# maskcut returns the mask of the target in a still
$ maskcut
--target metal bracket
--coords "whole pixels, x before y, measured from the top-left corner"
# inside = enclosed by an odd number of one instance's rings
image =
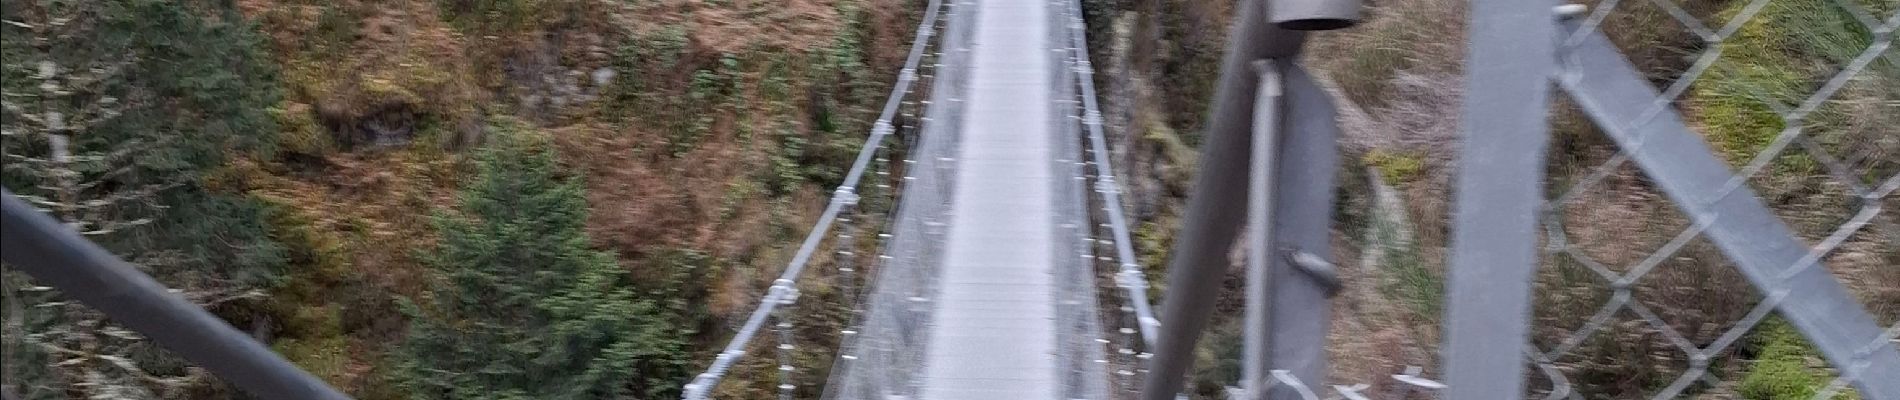
[[[1338,273],[1338,269],[1335,264],[1316,254],[1297,250],[1288,250],[1283,253],[1286,260],[1298,270],[1324,287],[1328,298],[1336,296],[1341,289],[1343,285]]]

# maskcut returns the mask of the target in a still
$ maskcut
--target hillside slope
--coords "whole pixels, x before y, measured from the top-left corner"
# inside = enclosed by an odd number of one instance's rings
[[[232,70],[247,82],[231,89],[260,99],[244,105],[256,120],[238,136],[264,144],[210,143],[214,160],[153,190],[159,194],[202,193],[246,205],[255,238],[268,250],[266,279],[242,285],[244,295],[213,310],[271,345],[294,362],[362,399],[410,398],[397,367],[409,361],[399,350],[419,314],[406,306],[449,294],[430,288],[452,271],[426,262],[439,247],[442,216],[459,213],[458,192],[478,175],[472,156],[502,126],[521,126],[521,135],[544,138],[559,153],[556,174],[584,184],[587,241],[629,272],[639,299],[661,299],[662,319],[646,321],[686,335],[690,364],[671,377],[646,377],[673,385],[648,391],[652,398],[669,398],[728,333],[728,326],[761,295],[855,153],[895,75],[918,4],[889,0],[675,0],[628,2],[592,0],[455,0],[402,2],[281,0],[167,3],[150,0],[113,0],[86,9],[39,0],[7,0],[8,67],[9,95],[34,83],[35,58],[111,63],[110,49],[82,54],[27,39],[34,29],[67,13],[102,22],[69,28],[87,34],[149,34],[181,24],[231,30],[249,41],[231,41],[257,71]],[[12,340],[77,317],[55,315],[8,326],[9,377],[38,376],[31,399],[82,396],[85,368],[15,374],[15,357],[36,357],[39,339]],[[113,383],[140,398],[219,398],[236,394],[196,372],[174,372],[176,359],[156,353],[138,364],[146,374],[194,376],[191,380]],[[46,143],[15,140],[19,115],[8,114],[8,156],[45,158]],[[168,13],[170,19],[121,28],[120,8]],[[48,186],[55,175],[9,171],[8,188]],[[198,61],[202,56],[161,49],[135,55],[156,62]],[[832,335],[840,313],[817,313],[811,335]],[[203,128],[182,125],[168,141],[197,143]],[[23,277],[7,276],[10,294],[33,288]],[[216,257],[179,265],[186,272],[221,263]],[[173,207],[156,213],[186,218],[189,210]],[[816,295],[809,307],[840,307]],[[150,233],[163,235],[172,226],[154,224]],[[203,106],[186,104],[187,112],[215,112]],[[176,287],[184,278],[160,277]]]

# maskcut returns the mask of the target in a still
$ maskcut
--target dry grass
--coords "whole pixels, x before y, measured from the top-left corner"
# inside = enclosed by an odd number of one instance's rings
[[[552,137],[569,172],[584,178],[592,216],[588,229],[597,246],[613,251],[638,276],[650,255],[682,249],[705,255],[706,306],[713,315],[697,326],[708,349],[726,333],[718,323],[752,307],[768,282],[777,275],[825,199],[824,183],[805,174],[777,188],[779,164],[832,166],[834,147],[849,146],[869,128],[861,98],[881,97],[903,56],[918,3],[898,0],[670,0],[643,2],[584,0],[505,2],[240,0],[239,9],[259,22],[282,69],[287,98],[277,111],[286,145],[274,158],[243,161],[221,177],[221,184],[282,206],[281,236],[303,252],[283,300],[286,338],[297,339],[300,362],[322,363],[334,382],[367,399],[396,396],[378,374],[384,347],[398,341],[407,322],[388,305],[398,296],[423,296],[428,272],[415,257],[434,242],[428,215],[450,207],[458,181],[466,176],[457,151],[478,145],[488,117],[509,114],[537,124]],[[681,32],[684,44],[674,64],[642,64],[628,74],[623,49],[666,32]],[[635,80],[651,99],[709,95],[704,101],[637,104],[645,115],[629,117],[627,98],[611,98],[618,82]],[[863,70],[818,72],[815,65],[850,36]],[[679,126],[707,121],[689,145],[676,145]],[[821,313],[813,337],[833,334],[838,317]],[[341,322],[295,316],[343,309]],[[705,94],[697,82],[708,75],[719,80],[717,93]],[[791,140],[804,145],[803,153],[780,157]],[[601,84],[595,74],[613,68],[615,83]],[[813,307],[825,305],[824,288],[814,288]],[[819,113],[828,113],[831,132],[820,130]],[[349,356],[334,369],[339,348]],[[503,3],[497,10],[464,10]]]
[[[274,290],[275,311],[284,317],[270,334],[282,337],[293,360],[305,366],[321,363],[325,379],[364,398],[384,398],[389,395],[379,369],[385,366],[382,355],[403,333],[407,324],[393,302],[397,296],[410,297],[423,296],[427,270],[415,256],[433,245],[435,235],[427,216],[453,202],[451,190],[461,172],[458,162],[438,152],[399,151],[368,156],[341,154],[318,157],[297,157],[284,163],[265,163],[243,158],[212,178],[213,186],[246,193],[274,206],[273,236],[293,249],[293,267],[287,284]],[[329,318],[308,318],[312,313],[327,314]]]
[[[270,3],[258,0],[244,7],[266,32],[283,71],[290,105],[309,104],[316,120],[331,132],[331,139],[345,147],[371,144],[375,132],[400,131],[405,139],[419,134],[425,118],[466,136],[479,126],[478,105],[489,100],[477,75],[478,66],[463,61],[498,40],[491,38],[468,38],[446,25],[431,2],[403,2],[394,7],[357,1],[315,3],[293,0]]]

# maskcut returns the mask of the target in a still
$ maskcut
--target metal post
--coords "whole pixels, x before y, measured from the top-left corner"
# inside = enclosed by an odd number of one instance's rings
[[[1537,211],[1543,200],[1542,188],[1547,127],[1549,80],[1555,70],[1556,0],[1472,0],[1462,138],[1451,258],[1448,271],[1444,369],[1449,385],[1446,399],[1516,399],[1523,395],[1531,283],[1538,256]]]
[[[1237,21],[1230,35],[1203,145],[1199,171],[1180,233],[1169,261],[1168,290],[1159,316],[1163,321],[1142,398],[1146,400],[1171,400],[1183,388],[1186,373],[1192,363],[1194,347],[1209,318],[1221,275],[1226,268],[1226,255],[1239,228],[1245,197],[1235,189],[1246,185],[1246,164],[1257,75],[1247,70],[1252,61],[1268,58],[1290,58],[1297,54],[1304,41],[1304,33],[1276,28],[1266,23],[1265,0],[1242,0],[1238,8]]]
[[[1267,324],[1250,328],[1267,330],[1268,366],[1302,382],[1308,387],[1321,387],[1327,371],[1327,361],[1324,349],[1331,320],[1331,297],[1338,291],[1340,283],[1331,261],[1331,228],[1339,161],[1337,112],[1327,92],[1302,68],[1287,60],[1275,60],[1283,80],[1284,97],[1280,131],[1285,133],[1277,146],[1272,227],[1274,240],[1268,249],[1269,314]],[[1272,399],[1307,399],[1294,385],[1276,385],[1268,392]]]
[[[1280,132],[1278,119],[1281,84],[1277,66],[1270,61],[1262,60],[1254,64],[1261,80],[1255,110],[1250,168],[1248,214],[1246,230],[1249,241],[1246,254],[1247,272],[1246,278],[1245,327],[1243,366],[1241,386],[1249,399],[1264,399],[1268,385],[1268,348],[1266,332],[1270,297],[1268,292],[1269,280],[1270,248],[1274,242],[1270,224],[1273,220],[1273,188],[1274,164]]]
[[[159,345],[212,372],[224,380],[254,395],[265,398],[300,400],[336,400],[350,398],[310,374],[299,369],[257,341],[171,291],[150,277],[17,198],[9,191],[0,188],[0,259],[69,296],[104,313],[115,321],[144,335]]]

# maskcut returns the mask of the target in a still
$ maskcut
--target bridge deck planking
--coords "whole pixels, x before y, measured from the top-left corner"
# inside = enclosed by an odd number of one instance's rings
[[[1053,82],[1048,4],[1038,1],[1010,0],[978,0],[966,105],[957,151],[958,167],[944,261],[922,381],[923,398],[935,400],[984,399],[1054,399],[1060,395],[1056,311],[1057,290],[1053,262],[1058,245],[1055,219],[1056,185],[1066,183],[1056,175],[1053,121],[1057,114],[1050,92]]]

